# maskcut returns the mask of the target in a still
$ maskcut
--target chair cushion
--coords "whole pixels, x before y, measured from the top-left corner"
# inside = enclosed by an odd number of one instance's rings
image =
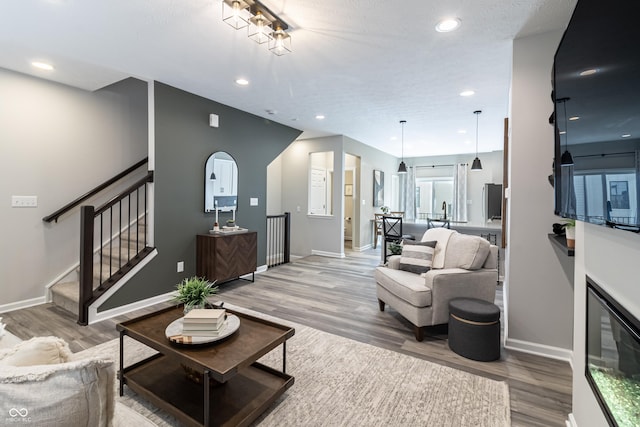
[[[391,293],[404,300],[416,307],[429,307],[432,303],[431,289],[425,285],[425,279],[420,275],[401,270],[396,270],[385,267],[377,267],[374,273],[377,283]]]
[[[432,265],[433,257],[437,241],[417,242],[409,240],[403,240],[402,251],[400,259],[399,269],[418,274],[424,273],[430,270]]]
[[[445,254],[451,234],[457,234],[456,230],[452,230],[438,227],[439,228],[431,228],[426,231],[422,237],[421,241],[425,242],[428,241],[437,241],[433,257],[432,268],[444,268],[445,264]]]
[[[0,365],[11,366],[22,366],[49,365],[67,362],[70,358],[72,354],[66,342],[59,338],[50,336],[44,337],[36,337],[26,341],[21,342],[8,349],[0,350]]]
[[[479,236],[467,235],[465,234],[455,233],[450,236],[447,244],[444,268],[460,268],[470,270],[478,270],[482,267],[489,254],[490,248],[490,243],[485,239]]]

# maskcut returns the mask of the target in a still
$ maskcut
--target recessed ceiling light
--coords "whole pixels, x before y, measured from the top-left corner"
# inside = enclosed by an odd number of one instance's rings
[[[569,117],[570,122],[571,121],[575,121],[580,119],[580,117],[578,116],[572,116],[574,117]]]
[[[31,63],[31,65],[39,69],[47,71],[53,71],[54,69],[54,67],[50,64],[42,62],[36,61],[35,61]]]
[[[461,24],[461,23],[460,19],[456,18],[448,18],[442,20],[438,22],[435,28],[437,32],[448,32],[456,30]]]
[[[395,136],[393,136],[389,139],[392,141],[396,141],[397,139],[397,137]]]
[[[244,86],[249,84],[249,81],[247,79],[241,78],[237,78],[235,82],[239,85]]]
[[[471,96],[475,94],[476,93],[472,90],[467,90],[462,92],[458,95],[465,97]]]
[[[320,114],[319,114],[315,116],[316,119],[321,120],[325,119],[325,116]]]
[[[459,134],[466,134],[467,132],[466,130],[462,129],[461,129],[457,131]]]
[[[627,138],[631,137],[631,134],[624,134],[620,136],[623,138]]]
[[[600,70],[597,69],[588,69],[579,73],[580,76],[587,76],[595,74]]]

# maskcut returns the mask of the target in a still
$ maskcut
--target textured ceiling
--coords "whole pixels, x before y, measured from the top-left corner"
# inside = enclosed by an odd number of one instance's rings
[[[341,134],[400,157],[400,120],[405,119],[404,157],[475,152],[475,118],[473,110],[484,110],[479,119],[479,151],[502,150],[504,116],[508,116],[513,38],[565,28],[577,0],[333,0],[263,0],[266,5],[292,26],[293,53],[279,58],[247,38],[246,29],[236,31],[221,21],[222,0],[3,0],[0,4],[0,67],[22,72],[91,90],[129,76],[156,80],[304,131],[303,137]],[[463,21],[459,31],[440,34],[433,29],[439,19],[454,16]],[[35,59],[50,61],[57,69],[52,72],[36,71],[28,64]],[[234,82],[237,77],[247,78],[251,84],[241,87]],[[475,96],[459,97],[462,90],[475,90]],[[317,113],[327,117],[317,121]]]

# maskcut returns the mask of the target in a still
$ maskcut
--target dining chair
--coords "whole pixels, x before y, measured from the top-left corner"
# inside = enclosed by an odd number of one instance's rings
[[[380,213],[375,213],[374,216],[374,239],[373,248],[376,249],[377,247],[378,236],[383,236],[382,221],[384,214]]]

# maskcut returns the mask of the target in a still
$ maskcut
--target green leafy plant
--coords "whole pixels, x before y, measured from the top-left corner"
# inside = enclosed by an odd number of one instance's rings
[[[383,206],[380,208],[383,214],[387,214],[390,210],[391,209],[387,206]]]
[[[388,247],[389,250],[392,255],[400,255],[402,252],[402,245],[398,243],[390,243]]]
[[[194,276],[190,278],[186,278],[176,286],[177,290],[174,302],[183,303],[186,311],[198,306],[204,307],[207,302],[207,298],[217,293],[218,289],[214,282],[210,282],[204,278]]]
[[[563,223],[565,228],[575,227],[575,219],[566,218],[568,219],[563,219]]]

